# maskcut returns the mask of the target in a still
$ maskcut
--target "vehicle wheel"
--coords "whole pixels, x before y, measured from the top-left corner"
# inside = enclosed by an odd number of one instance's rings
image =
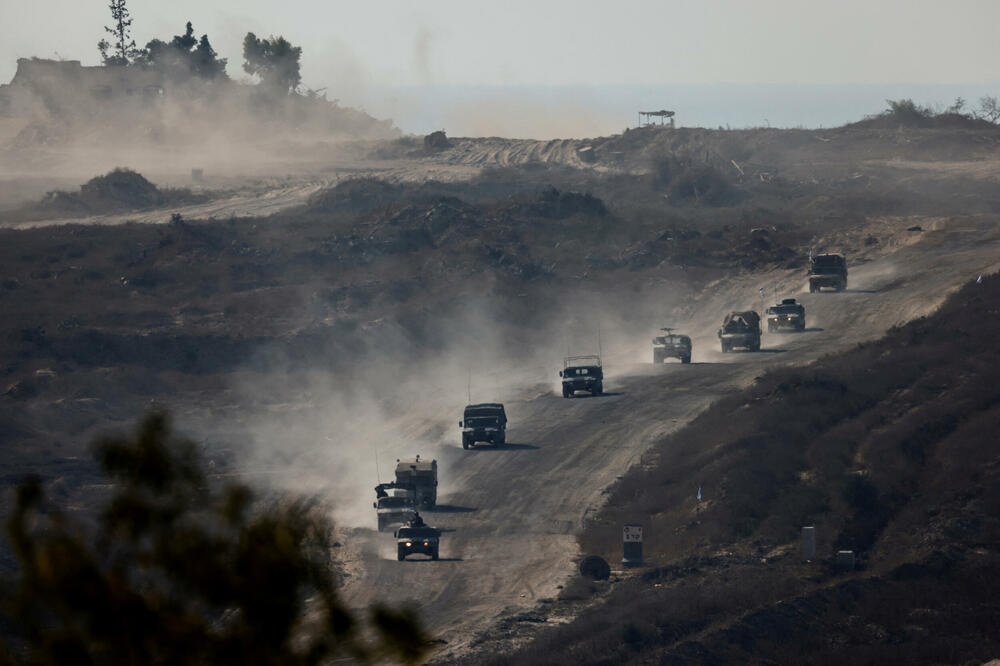
[[[597,395],[601,395],[603,392],[603,387],[601,383],[596,383],[598,384],[595,384],[592,390],[592,395],[597,396]]]
[[[565,398],[569,398],[572,396],[572,392],[565,387],[563,387],[562,391],[564,399]]]
[[[721,349],[722,353],[728,353],[730,350],[728,345],[724,342],[721,345]]]
[[[691,357],[689,356],[685,356],[681,359],[681,363],[686,364],[690,363]]]
[[[469,448],[469,444],[467,441],[463,440],[462,445],[463,449],[467,449],[466,450]]]
[[[439,554],[437,549],[435,549],[431,554],[431,559],[436,562],[439,558]]]
[[[775,326],[771,325],[769,325],[768,328],[768,332],[770,333],[774,333],[775,331]]]
[[[809,287],[810,293],[815,293],[817,290],[816,286],[814,284],[810,283]]]
[[[397,552],[397,557],[398,561],[403,561],[405,558],[405,554],[402,550]]]
[[[753,352],[756,352],[760,350],[760,343],[759,341],[757,342],[752,344],[749,349]]]

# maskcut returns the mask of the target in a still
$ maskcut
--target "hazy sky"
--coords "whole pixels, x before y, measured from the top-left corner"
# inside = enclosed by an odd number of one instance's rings
[[[206,32],[219,53],[230,58],[229,75],[241,76],[241,40],[248,30],[262,35],[281,34],[303,48],[304,83],[312,87],[417,84],[801,83],[997,83],[1000,57],[1000,0],[638,0],[615,2],[544,0],[471,1],[467,0],[380,1],[292,0],[128,0],[136,41],[141,45],[153,37],[169,38],[191,20],[198,35]],[[106,0],[0,0],[0,80],[10,80],[18,56],[60,57],[97,63],[96,45],[109,18]]]
[[[261,36],[280,34],[301,47],[303,84],[314,89],[326,88],[328,97],[399,119],[433,106],[436,96],[403,91],[393,100],[394,89],[415,86],[582,86],[682,84],[896,84],[901,96],[909,93],[897,84],[958,84],[970,86],[971,94],[994,93],[1000,80],[1000,0],[627,0],[616,2],[585,0],[513,0],[478,2],[471,0],[373,1],[299,0],[128,0],[136,42],[141,46],[154,37],[168,40],[192,20],[197,37],[206,32],[217,52],[229,59],[228,74],[242,78],[242,37],[250,30]],[[96,45],[110,19],[106,0],[0,0],[0,83],[12,78],[18,57],[58,57],[98,64]],[[627,101],[610,119],[597,118],[593,128],[617,127],[624,112],[646,101]],[[775,115],[783,103],[775,102],[774,109],[756,112],[744,122],[760,122]],[[828,119],[796,111],[799,123],[823,123]],[[423,123],[433,128],[448,121],[444,110]],[[515,105],[499,112],[495,120],[523,115]],[[659,104],[684,103],[655,93],[648,96]],[[858,107],[863,112],[879,112],[878,101]],[[493,102],[484,93],[477,103],[482,110]],[[875,89],[870,99],[884,101],[885,95]],[[716,118],[697,118],[709,124]]]

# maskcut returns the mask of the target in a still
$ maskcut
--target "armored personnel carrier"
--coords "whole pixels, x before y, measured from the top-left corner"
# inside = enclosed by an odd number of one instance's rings
[[[739,347],[752,351],[759,351],[762,333],[759,314],[754,311],[735,311],[728,314],[725,318],[722,327],[717,331],[720,339],[722,353],[728,353],[733,349]]]
[[[847,267],[845,258],[839,254],[822,254],[811,257],[810,263],[809,282],[810,292],[817,292],[826,287],[832,288],[836,291],[843,291],[847,285]]]
[[[768,331],[773,332],[785,329],[797,331],[804,331],[806,324],[805,307],[793,298],[782,299],[781,303],[769,307],[766,312]]]
[[[507,420],[503,404],[499,403],[482,403],[467,405],[464,411],[463,420],[458,423],[462,430],[462,443],[463,449],[468,449],[480,442],[489,443],[495,446],[504,445]]]
[[[376,510],[378,531],[383,531],[391,525],[400,524],[404,525],[409,524],[415,513],[415,506],[412,492],[406,488],[388,487],[396,484],[381,484],[376,487],[377,498],[373,506]]]
[[[661,328],[660,330],[665,332],[665,335],[655,337],[653,340],[653,364],[661,364],[667,358],[677,358],[683,363],[690,363],[692,350],[692,344],[689,336],[671,333],[675,329],[669,328]]]
[[[565,398],[573,397],[577,391],[586,391],[595,396],[603,393],[603,370],[600,356],[592,355],[585,356],[572,356],[564,359],[564,369],[558,373],[562,379],[562,393]]]

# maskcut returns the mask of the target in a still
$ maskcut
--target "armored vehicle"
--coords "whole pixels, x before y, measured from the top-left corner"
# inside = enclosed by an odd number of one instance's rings
[[[726,353],[737,347],[741,347],[751,351],[759,351],[761,339],[760,316],[754,311],[745,311],[737,312],[733,311],[725,317],[722,327],[717,331],[720,339],[722,352]]]
[[[672,333],[673,328],[660,328],[667,334],[653,338],[653,364],[661,364],[667,358],[677,358],[683,363],[690,363],[691,358],[692,346],[691,340],[689,336]]]
[[[411,491],[401,488],[392,489],[392,494],[386,491],[385,486],[395,484],[382,484],[375,488],[378,496],[373,506],[376,510],[378,530],[383,531],[388,527],[395,524],[408,525],[415,513],[415,506]]]
[[[844,290],[847,285],[847,266],[844,256],[837,254],[823,254],[812,257],[810,263],[809,282],[810,292],[818,292],[824,287],[830,287],[838,291]]]
[[[578,391],[587,391],[595,396],[603,393],[603,371],[600,357],[595,355],[568,357],[564,359],[564,368],[559,374],[562,379],[562,389],[563,397],[570,398]]]
[[[397,540],[397,559],[402,562],[408,554],[419,553],[427,555],[433,560],[439,560],[440,530],[425,525],[401,527],[394,533]]]
[[[793,298],[783,299],[780,303],[770,307],[766,311],[768,331],[773,332],[783,329],[791,329],[795,331],[803,331],[806,325],[805,308]]]
[[[463,449],[468,449],[478,442],[484,442],[499,446],[504,444],[507,420],[503,404],[499,403],[470,404],[465,408],[463,420],[458,423],[462,430],[462,443]]]
[[[436,504],[436,496],[438,481],[438,471],[436,459],[428,461],[417,456],[412,459],[397,459],[397,464],[395,472],[397,487],[408,487],[411,491],[416,506],[422,508],[433,508]]]

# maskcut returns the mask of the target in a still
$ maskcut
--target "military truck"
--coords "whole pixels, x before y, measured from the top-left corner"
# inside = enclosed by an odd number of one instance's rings
[[[669,328],[660,328],[667,334],[653,338],[653,364],[661,364],[667,358],[677,358],[683,363],[690,363],[692,350],[692,344],[689,336],[671,333],[675,329]]]
[[[760,325],[760,318],[758,313],[754,311],[735,311],[728,314],[725,318],[722,327],[717,331],[721,342],[721,349],[724,354],[739,346],[750,351],[759,351],[762,331]]]
[[[438,481],[438,469],[436,460],[421,459],[418,454],[414,459],[397,459],[395,474],[396,479],[395,484],[399,487],[407,487],[411,490],[415,505],[421,508],[433,508],[436,504],[436,496]]]
[[[403,561],[409,554],[418,553],[428,555],[433,560],[439,560],[440,530],[424,525],[419,526],[408,526],[399,528],[394,534],[397,541],[397,561]]]
[[[499,447],[505,443],[505,438],[507,419],[503,404],[499,403],[482,403],[465,406],[463,420],[458,422],[462,430],[462,449],[469,449],[479,442],[489,443]]]
[[[564,359],[564,369],[558,373],[562,380],[562,393],[564,398],[571,398],[578,391],[587,391],[595,396],[603,393],[603,370],[600,356],[591,355],[568,357]]]
[[[839,292],[847,288],[847,267],[845,258],[839,254],[823,254],[810,257],[809,287],[811,293],[820,291],[823,287],[829,287]]]
[[[768,308],[766,312],[768,331],[775,332],[784,329],[789,329],[800,332],[805,330],[806,324],[805,307],[793,298],[785,298],[779,303]]]
[[[412,491],[406,488],[396,488],[388,489],[387,486],[395,486],[395,484],[381,484],[376,487],[377,498],[373,506],[376,510],[378,530],[383,531],[388,527],[395,524],[407,525],[413,518],[416,511]]]

